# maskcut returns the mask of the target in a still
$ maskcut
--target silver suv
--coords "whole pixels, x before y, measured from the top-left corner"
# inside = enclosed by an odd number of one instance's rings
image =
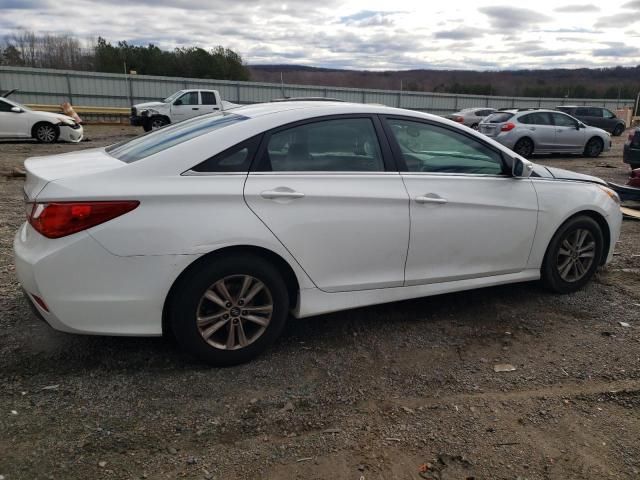
[[[611,139],[610,134],[599,128],[588,126],[571,116],[558,111],[542,109],[510,109],[497,112],[484,119],[479,126],[479,131],[506,146],[522,156],[528,158],[534,154],[555,153],[581,154],[588,157],[597,157],[604,151],[608,151],[611,147]]]

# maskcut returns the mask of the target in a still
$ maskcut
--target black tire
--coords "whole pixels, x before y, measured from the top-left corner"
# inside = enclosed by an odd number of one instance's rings
[[[60,132],[59,127],[48,122],[38,122],[32,129],[32,136],[40,143],[54,143],[58,140]]]
[[[604,146],[603,140],[597,137],[593,137],[586,143],[585,148],[583,153],[585,157],[594,158],[598,157],[602,153]]]
[[[518,140],[514,146],[513,151],[525,158],[529,158],[532,156],[534,149],[534,144],[532,140],[526,137]]]
[[[625,128],[622,124],[618,124],[614,129],[612,133],[613,136],[620,136],[624,132]]]
[[[168,317],[171,329],[181,347],[201,360],[213,366],[229,366],[246,362],[254,358],[267,348],[281,333],[288,317],[289,297],[286,285],[277,269],[271,264],[258,256],[250,255],[234,255],[229,257],[217,258],[197,264],[186,272],[179,281],[169,302]],[[220,348],[210,344],[201,333],[200,328],[212,327],[214,322],[198,327],[197,318],[205,302],[204,294],[213,288],[215,284],[223,279],[227,282],[243,276],[250,276],[264,284],[264,288],[259,295],[267,295],[272,304],[271,318],[261,334],[246,346],[233,349]],[[227,323],[217,329],[215,335],[222,339],[231,337],[239,342],[241,337],[238,331],[231,333],[229,329],[240,328],[243,336],[253,328],[258,329],[262,328],[248,320],[243,320],[238,312],[231,315],[241,318],[228,318]],[[214,311],[223,312],[226,310],[207,299]],[[239,308],[240,299],[236,298],[233,305],[228,312]],[[239,292],[227,283],[230,295]],[[223,318],[217,318],[216,323],[224,322]],[[238,322],[241,327],[234,327]],[[219,294],[219,290],[212,291]]]
[[[552,239],[546,251],[541,270],[541,276],[543,284],[546,288],[558,293],[569,293],[580,289],[590,280],[600,264],[603,253],[604,239],[602,231],[598,223],[588,216],[577,216],[570,219],[559,228]],[[560,252],[567,250],[565,240],[571,241],[578,233],[586,230],[591,236],[584,240],[592,239],[594,244],[592,261],[587,268],[583,264],[584,272],[579,278],[566,280],[561,273],[564,265],[564,260],[570,257]]]
[[[475,130],[479,130],[479,124],[477,123],[473,123],[475,124],[472,124],[470,128],[474,129]]]

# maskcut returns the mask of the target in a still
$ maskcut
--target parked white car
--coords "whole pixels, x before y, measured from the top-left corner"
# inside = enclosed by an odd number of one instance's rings
[[[8,98],[0,97],[0,138],[33,138],[42,143],[52,143],[58,141],[72,142],[76,143],[81,141],[83,137],[83,127],[72,118],[61,114],[33,110]]]
[[[230,112],[201,116],[110,147],[27,160],[25,189],[29,220],[17,232],[14,245],[17,276],[33,305],[52,327],[68,332],[109,335],[159,335],[171,331],[184,348],[211,364],[228,365],[245,361],[257,355],[280,334],[290,313],[298,318],[362,306],[495,285],[542,279],[551,290],[568,293],[582,287],[600,266],[610,261],[622,221],[617,195],[597,178],[534,164],[483,135],[438,116],[380,106],[344,103],[291,101],[242,107]]]
[[[161,101],[141,103],[132,106],[131,111],[130,124],[136,126],[141,125],[146,132],[174,123],[198,116],[231,109],[240,106],[233,103],[222,100],[218,90],[190,89],[178,91]]]

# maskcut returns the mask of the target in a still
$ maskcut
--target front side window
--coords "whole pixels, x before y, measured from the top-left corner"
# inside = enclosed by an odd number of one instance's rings
[[[205,91],[201,91],[201,97],[203,106],[204,105],[216,105],[216,100],[215,95],[213,92]]]
[[[578,126],[575,120],[569,116],[558,113],[552,113],[552,118],[555,125],[558,126],[572,127],[574,128]]]
[[[322,171],[333,172],[356,171],[384,171],[384,163],[375,129],[371,119],[367,118],[347,118],[320,121],[301,125],[277,132],[271,135],[260,163],[259,170],[268,171]]]
[[[615,114],[610,111],[610,110],[603,108],[602,110],[601,108],[603,118],[607,119],[611,119],[616,117]]]
[[[112,156],[126,163],[134,162],[187,141],[191,139],[248,119],[248,117],[231,113],[220,113],[198,117],[171,125],[136,138],[107,147],[105,151]]]
[[[500,153],[489,148],[479,141],[465,135],[439,126],[412,121],[396,119],[389,119],[388,123],[399,145],[401,153],[409,171],[414,172],[427,172],[499,175],[503,173],[503,165]]]
[[[14,106],[2,100],[0,100],[0,112],[11,112],[11,110],[13,107]]]
[[[198,105],[198,93],[197,91],[195,92],[188,92],[178,98],[174,104],[187,105]]]

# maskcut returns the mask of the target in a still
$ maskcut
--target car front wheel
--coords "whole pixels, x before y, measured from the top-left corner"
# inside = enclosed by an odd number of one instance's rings
[[[625,128],[623,125],[619,124],[615,127],[615,128],[612,133],[613,136],[620,136],[624,132]]]
[[[587,143],[584,150],[584,156],[593,158],[598,157],[602,153],[604,145],[603,141],[599,138],[593,136]]]
[[[54,143],[58,139],[59,135],[59,129],[57,126],[47,122],[43,122],[36,125],[33,130],[33,135],[35,139],[39,142],[44,143]]]
[[[571,219],[561,226],[552,239],[547,249],[541,271],[543,284],[548,288],[559,293],[567,293],[575,291],[581,288],[591,279],[600,263],[603,252],[604,239],[601,229],[597,222],[588,216],[579,216]]]
[[[289,299],[287,288],[277,269],[260,257],[244,255],[221,258],[215,258],[209,262],[204,262],[187,272],[179,282],[169,305],[169,318],[172,330],[179,344],[187,351],[207,363],[218,366],[228,366],[245,362],[255,357],[268,347],[282,332],[288,315]]]

